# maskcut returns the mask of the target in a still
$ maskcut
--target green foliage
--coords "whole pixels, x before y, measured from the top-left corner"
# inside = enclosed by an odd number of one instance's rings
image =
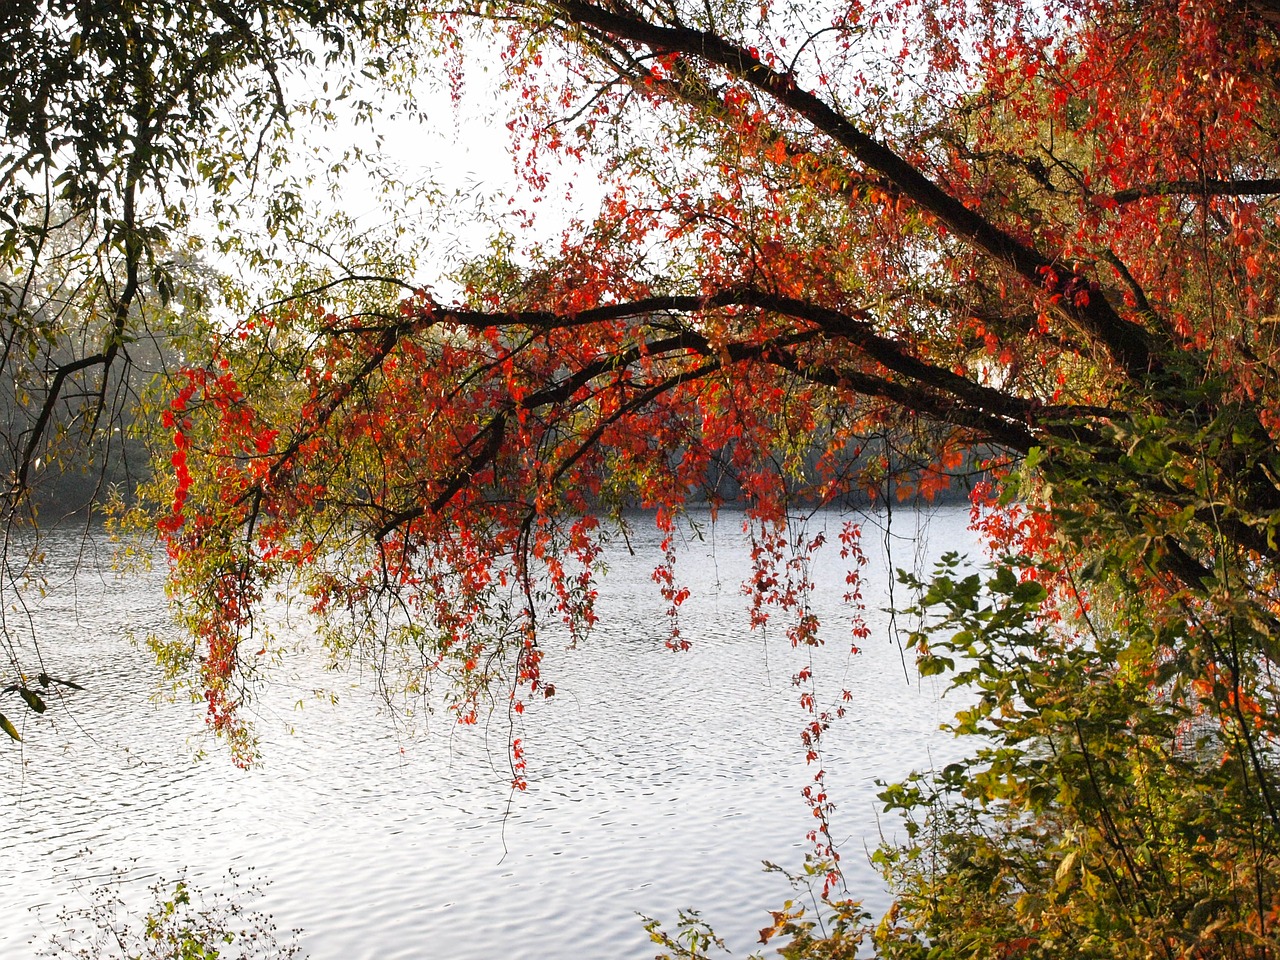
[[[810,853],[806,858],[801,874],[793,874],[775,864],[765,862],[766,871],[785,874],[796,892],[796,898],[785,901],[779,910],[770,911],[772,923],[759,931],[761,944],[772,945],[782,960],[854,960],[872,932],[868,924],[870,916],[856,900],[830,897],[830,878],[835,875],[833,863]],[[657,955],[657,960],[703,960],[711,955],[709,951],[729,952],[724,943],[696,910],[680,910],[678,916],[676,933],[668,933],[658,920],[645,917],[645,928],[653,942],[663,947],[668,952]],[[759,960],[765,955],[757,951],[750,956]]]
[[[1095,617],[1072,620],[1056,615],[1043,586],[1003,563],[985,575],[964,572],[956,555],[948,555],[928,582],[901,575],[917,593],[921,627],[911,635],[923,668],[952,676],[952,688],[977,699],[958,713],[951,730],[980,744],[971,758],[884,788],[885,809],[902,812],[909,837],[904,845],[884,847],[875,855],[897,897],[875,934],[880,955],[894,958],[1263,956],[1276,947],[1275,912],[1280,896],[1277,826],[1272,800],[1279,780],[1270,716],[1220,703],[1224,695],[1243,705],[1251,693],[1192,679],[1202,630],[1116,613],[1104,629]]]
[[[416,14],[404,5],[373,0],[280,0],[22,0],[0,5],[0,385],[0,599],[6,607],[41,589],[39,531],[73,513],[130,509],[136,489],[153,471],[151,451],[171,435],[158,427],[155,397],[167,395],[171,375],[184,364],[204,362],[214,330],[250,305],[244,285],[209,265],[269,273],[284,286],[316,277],[302,262],[283,267],[281,249],[300,236],[333,256],[355,230],[349,219],[321,217],[306,196],[376,154],[375,136],[328,160],[320,178],[301,161],[314,158],[306,133],[309,121],[329,129],[343,118],[366,124],[381,106],[361,93],[367,83],[391,97],[414,71],[388,54],[412,36]],[[0,630],[6,682],[37,713],[41,703],[23,677],[47,661],[39,637],[21,632],[19,617]],[[369,237],[361,236],[363,265],[389,263]],[[0,731],[17,740],[18,727],[0,715]],[[315,89],[294,89],[304,70],[316,81]],[[409,271],[402,257],[388,270]]]
[[[666,952],[655,955],[655,960],[703,960],[711,955],[707,952],[713,948],[722,953],[728,952],[723,941],[702,918],[697,910],[679,910],[676,934],[670,934],[662,928],[660,921],[646,917],[644,926],[652,942],[663,948]]]
[[[300,152],[292,133],[312,117],[332,125],[334,102],[350,100],[351,117],[367,121],[376,107],[357,96],[357,77],[395,88],[398,69],[371,45],[408,38],[412,16],[399,5],[356,0],[334,3],[309,0],[189,2],[185,0],[24,0],[0,14],[0,353],[0,433],[5,439],[6,518],[21,516],[40,472],[67,459],[99,477],[119,434],[148,379],[200,353],[209,335],[201,325],[211,302],[236,294],[202,262],[208,241],[223,254],[234,250],[253,269],[273,268],[272,238],[303,233],[311,212],[301,195],[315,186],[306,172],[284,171]],[[290,84],[299,70],[324,68],[326,96],[298,102]],[[147,470],[146,456],[133,451],[132,481]],[[101,499],[104,489],[90,487],[76,508]]]

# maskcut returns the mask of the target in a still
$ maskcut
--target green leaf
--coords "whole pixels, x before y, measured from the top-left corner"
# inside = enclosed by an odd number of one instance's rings
[[[2,730],[15,741],[21,742],[22,738],[12,723],[2,714],[0,714],[0,730]]]
[[[29,708],[38,714],[46,711],[47,707],[43,700],[32,690],[24,688],[19,688],[18,692]]]
[[[955,668],[954,659],[934,656],[921,656],[918,661],[918,669],[921,676],[925,677],[939,675]]]
[[[990,579],[990,586],[993,592],[1004,595],[1011,595],[1017,587],[1019,581],[1011,568],[1005,564],[997,568],[995,575]]]
[[[1039,581],[1030,580],[1020,582],[1013,592],[1012,600],[1026,606],[1036,606],[1043,602],[1049,596],[1046,589]]]
[[[69,688],[75,690],[84,690],[84,687],[75,682],[53,677],[46,673],[41,673],[37,676],[37,680],[41,687],[46,688],[54,684]]]

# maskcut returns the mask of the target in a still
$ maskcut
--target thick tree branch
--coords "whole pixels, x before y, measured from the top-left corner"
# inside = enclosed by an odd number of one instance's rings
[[[705,358],[710,362],[681,370],[652,385],[628,381],[638,392],[592,428],[570,454],[552,468],[548,482],[555,482],[601,438],[607,428],[678,386],[722,370],[724,363],[756,362],[777,366],[808,382],[887,401],[929,417],[969,429],[1021,453],[1053,437],[1079,441],[1082,428],[1070,421],[1088,414],[1068,408],[1050,408],[976,384],[948,370],[930,365],[907,354],[900,345],[873,332],[868,320],[756,290],[741,288],[710,297],[661,297],[583,311],[570,317],[544,311],[499,315],[447,310],[435,315],[469,326],[502,327],[531,321],[543,328],[571,328],[588,316],[624,319],[632,315],[651,316],[658,304],[667,310],[705,311],[710,304],[752,307],[807,321],[813,327],[760,343],[736,342],[715,345],[696,330],[647,341],[595,361],[500,410],[472,440],[486,439],[480,449],[466,456],[466,463],[441,480],[440,490],[428,500],[392,512],[380,522],[374,539],[381,539],[408,522],[444,509],[481,469],[497,461],[506,420],[516,408],[533,411],[561,405],[599,377],[619,374],[646,356],[652,360],[674,360],[691,355]],[[852,344],[870,360],[905,379],[904,383],[845,365],[834,368],[806,361],[794,351],[834,336]],[[400,327],[406,333],[416,327],[410,322]]]
[[[1205,180],[1179,180],[1139,185],[1115,192],[1112,196],[1117,203],[1126,204],[1142,199],[1167,196],[1269,196],[1280,195],[1280,179],[1223,180],[1209,179]]]
[[[681,26],[660,26],[632,14],[609,10],[578,0],[552,0],[551,4],[567,21],[640,43],[657,51],[690,55],[727,70],[802,117],[849,152],[855,159],[889,179],[915,204],[948,228],[953,234],[1008,267],[1033,287],[1044,289],[1048,276],[1056,275],[1064,287],[1074,280],[1087,289],[1087,282],[1036,249],[1012,237],[925,176],[919,169],[881,142],[858,129],[855,124],[815,94],[799,87],[794,76],[765,65],[757,54],[716,34]],[[1164,367],[1150,332],[1118,315],[1103,293],[1096,291],[1083,298],[1059,297],[1054,308],[1065,318],[1103,345],[1116,364],[1135,382],[1146,383]]]
[[[11,497],[18,498],[28,489],[30,470],[36,458],[36,453],[51,422],[53,413],[62,396],[62,391],[67,379],[76,373],[97,366],[106,366],[111,360],[106,352],[92,355],[57,367],[43,402],[34,423],[27,433],[27,437],[10,493]]]

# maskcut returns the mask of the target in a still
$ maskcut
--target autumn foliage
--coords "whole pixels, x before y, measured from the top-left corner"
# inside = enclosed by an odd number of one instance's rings
[[[164,419],[173,441],[160,518],[214,726],[243,735],[238,709],[260,647],[253,611],[277,587],[304,590],[337,650],[386,667],[388,684],[448,677],[456,719],[471,724],[494,698],[517,713],[554,691],[538,646],[550,623],[579,639],[592,627],[602,538],[642,506],[666,533],[687,504],[738,502],[757,547],[748,604],[786,623],[796,645],[822,642],[791,563],[818,545],[793,542],[786,522],[792,506],[940,492],[958,476],[974,482],[975,510],[1004,565],[985,588],[948,570],[921,590],[922,613],[944,608],[937,632],[917,636],[923,666],[982,691],[987,712],[960,721],[961,731],[1008,741],[943,782],[890,796],[921,823],[917,846],[884,861],[906,895],[881,930],[883,950],[922,956],[1265,956],[1272,950],[1280,890],[1275,764],[1280,426],[1277,9],[1269,2],[979,2],[630,4],[566,1],[429,8],[424,15],[459,78],[473,57],[499,55],[519,105],[510,127],[524,178],[543,187],[551,165],[580,163],[603,178],[605,198],[593,220],[568,224],[559,247],[501,251],[447,279],[460,293],[446,299],[413,277],[329,278],[241,321],[180,381]],[[654,574],[679,649],[682,588],[667,540]],[[812,789],[820,854],[833,858],[820,776]],[[813,706],[810,747],[835,717]],[[856,595],[857,535],[844,540]],[[523,744],[515,742],[512,781],[523,784]]]

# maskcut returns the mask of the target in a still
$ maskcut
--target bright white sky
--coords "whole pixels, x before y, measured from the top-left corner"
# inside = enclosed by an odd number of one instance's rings
[[[391,100],[375,131],[382,136],[384,165],[419,197],[405,201],[401,192],[384,193],[384,181],[356,163],[338,177],[337,190],[331,199],[318,189],[314,199],[324,210],[350,215],[358,230],[380,231],[393,222],[406,230],[398,245],[417,259],[416,274],[402,279],[429,286],[441,300],[450,301],[460,294],[442,279],[453,266],[484,253],[491,238],[503,227],[514,236],[517,250],[537,243],[556,242],[571,217],[590,217],[605,192],[593,170],[577,165],[551,168],[554,184],[537,198],[519,176],[507,124],[515,107],[513,95],[501,90],[500,76],[472,58],[460,100],[455,103],[442,81],[422,80],[415,86],[414,107],[429,117],[426,123],[395,109]],[[322,167],[319,157],[337,158],[354,143],[372,148],[376,138],[368,125],[355,126],[349,119],[307,132],[300,137],[316,155],[304,164],[312,170]],[[528,226],[519,210],[538,213],[536,224]],[[300,89],[292,92],[297,99],[309,99],[314,93]]]

